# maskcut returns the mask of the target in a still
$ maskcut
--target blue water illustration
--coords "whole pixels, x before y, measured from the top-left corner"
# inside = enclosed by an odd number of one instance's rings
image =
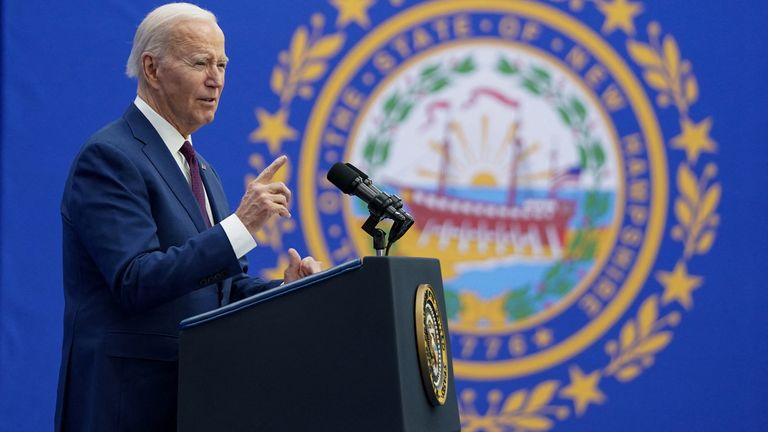
[[[530,287],[532,293],[536,293],[547,271],[553,266],[553,262],[531,263],[516,262],[507,264],[499,264],[489,268],[480,268],[463,271],[457,276],[444,282],[446,289],[457,292],[464,291],[471,291],[483,299],[491,299],[507,292],[525,287]],[[589,271],[595,260],[587,260],[573,263],[576,282]],[[554,297],[549,300],[557,300],[560,298]]]

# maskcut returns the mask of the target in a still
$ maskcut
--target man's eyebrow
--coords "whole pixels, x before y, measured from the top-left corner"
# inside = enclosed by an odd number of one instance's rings
[[[210,53],[197,52],[199,53],[190,53],[188,57],[189,59],[194,61],[203,59],[207,61],[212,61],[216,63],[223,62],[227,63],[231,60],[226,55],[219,57]]]

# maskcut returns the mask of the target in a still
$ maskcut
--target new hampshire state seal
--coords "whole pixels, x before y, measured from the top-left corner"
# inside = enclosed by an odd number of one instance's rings
[[[481,1],[455,0],[419,3],[331,0],[294,31],[274,65],[270,83],[275,105],[256,108],[257,126],[250,138],[257,145],[250,162],[257,171],[274,155],[295,152],[298,168],[290,167],[285,181],[299,192],[300,225],[272,221],[258,242],[275,248],[278,269],[287,259],[283,236],[300,236],[313,256],[331,265],[372,253],[369,238],[359,228],[368,215],[364,204],[350,200],[325,180],[325,174],[335,162],[348,161],[364,170],[386,190],[401,197],[417,222],[392,249],[394,255],[439,257],[443,271],[449,332],[463,431],[551,430],[562,420],[593,414],[590,408],[607,403],[606,382],[629,383],[654,364],[657,354],[667,347],[705,279],[694,271],[696,258],[709,252],[715,242],[721,190],[714,158],[718,145],[710,135],[714,120],[696,112],[699,90],[692,63],[683,56],[675,38],[648,17],[643,3],[624,0]],[[436,405],[444,400],[447,383],[444,335],[438,312],[424,288],[416,308],[423,380]]]

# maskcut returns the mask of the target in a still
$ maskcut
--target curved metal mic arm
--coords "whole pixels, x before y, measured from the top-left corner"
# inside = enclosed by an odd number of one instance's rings
[[[390,231],[388,241],[390,245],[401,238],[410,228],[414,223],[414,219],[410,214],[403,210],[403,202],[401,198],[396,195],[389,196],[396,202],[393,205],[398,211],[401,218],[395,221]]]
[[[410,228],[414,223],[413,217],[402,209],[403,205],[402,199],[396,195],[392,195],[380,194],[370,201],[368,207],[370,216],[362,226],[363,230],[373,237],[374,247],[378,256],[382,256],[382,249],[383,231],[377,228],[378,223],[382,220],[386,218],[392,219],[394,222],[390,230],[386,247],[386,254],[388,255],[389,250],[393,243],[402,237]],[[398,211],[394,214],[386,210],[391,207]]]

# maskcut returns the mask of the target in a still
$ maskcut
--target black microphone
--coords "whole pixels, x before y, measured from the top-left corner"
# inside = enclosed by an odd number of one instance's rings
[[[336,162],[327,173],[327,179],[344,193],[357,196],[368,204],[369,211],[375,216],[384,217],[388,217],[397,221],[405,221],[411,216],[401,210],[403,201],[396,196],[390,195],[382,191],[375,186],[365,173],[356,168],[352,164]]]
[[[396,195],[390,195],[375,186],[366,174],[351,164],[338,162],[333,165],[327,174],[327,179],[344,193],[357,196],[367,203],[371,215],[363,226],[364,230],[375,238],[376,224],[384,218],[389,218],[394,221],[389,234],[387,252],[392,244],[404,235],[414,223],[413,217],[403,209],[403,200]]]

